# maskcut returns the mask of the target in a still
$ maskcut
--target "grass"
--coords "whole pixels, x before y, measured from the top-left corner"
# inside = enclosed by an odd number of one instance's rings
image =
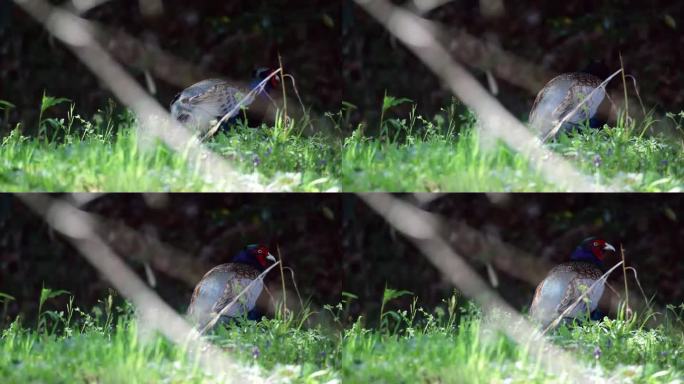
[[[574,382],[569,378],[549,372],[529,352],[535,345],[520,345],[487,327],[489,318],[483,316],[477,307],[468,303],[459,304],[455,295],[431,313],[417,306],[415,299],[410,308],[381,312],[378,326],[369,329],[361,318],[345,331],[340,347],[342,377],[345,383],[401,383],[424,382],[455,383],[519,383]],[[562,325],[552,336],[552,341],[573,355],[587,376],[600,381],[640,383],[681,383],[684,379],[684,303],[678,307],[668,306],[668,312],[660,316],[661,324],[650,329],[644,324],[653,316],[636,316],[629,319],[605,320],[576,326]],[[502,313],[492,316],[508,316]]]
[[[116,113],[112,103],[88,121],[74,113],[73,103],[66,118],[44,118],[51,107],[70,101],[44,96],[37,134],[27,135],[19,125],[2,139],[0,146],[0,190],[10,191],[223,191],[231,187],[220,180],[210,181],[204,179],[187,155],[172,150],[162,143],[153,144],[144,150],[136,130],[137,121],[129,112]],[[338,189],[338,161],[334,142],[321,135],[303,136],[302,122],[285,127],[281,120],[272,127],[251,128],[241,123],[228,131],[217,134],[208,144],[210,148],[226,157],[239,170],[248,186],[251,181],[266,186],[271,190],[290,191],[322,191]]]
[[[73,306],[73,297],[64,311],[39,311],[37,324],[27,326],[20,317],[0,331],[0,374],[3,383],[67,383],[76,382],[99,383],[225,383],[227,378],[205,372],[183,345],[176,345],[159,335],[145,330],[139,323],[131,306],[126,304],[115,308],[111,295],[90,311],[86,312]],[[333,339],[318,328],[304,329],[299,320],[291,316],[286,318],[280,317],[256,323],[247,319],[220,329],[208,337],[218,346],[229,353],[244,369],[243,375],[258,375],[271,378],[271,382],[322,383],[335,383],[337,373],[330,368],[337,359]],[[45,295],[41,295],[41,307]]]
[[[382,108],[381,121],[376,134],[367,135],[362,124],[343,140],[322,134],[304,135],[306,122],[300,121],[286,127],[279,118],[273,127],[251,128],[241,123],[213,137],[207,144],[210,148],[230,161],[240,172],[246,185],[278,191],[463,191],[567,191],[566,186],[549,183],[526,157],[501,143],[485,139],[476,131],[477,118],[454,102],[433,118],[427,119],[417,114],[415,105],[407,117],[390,117],[393,108],[411,101],[386,96]],[[204,179],[185,154],[173,151],[161,143],[155,144],[143,151],[136,130],[136,120],[129,112],[114,113],[115,107],[111,103],[88,121],[76,115],[73,103],[66,118],[46,117],[54,106],[70,101],[45,96],[42,103],[37,134],[26,135],[20,125],[2,139],[0,146],[0,191],[222,191],[230,188],[226,181]],[[582,134],[562,135],[547,146],[567,159],[597,185],[618,187],[625,191],[659,192],[684,190],[684,142],[681,136],[644,135],[654,122],[648,119],[637,127],[633,121],[622,119],[615,126],[599,130],[587,129]],[[344,102],[341,112],[326,114],[340,133],[347,124],[351,105]],[[684,112],[666,115],[678,130],[682,131]],[[12,105],[3,101],[0,106],[6,112]]]
[[[553,185],[544,180],[536,167],[523,155],[512,150],[502,143],[485,140],[475,129],[477,120],[470,112],[458,113],[458,106],[453,103],[433,119],[427,119],[417,114],[415,104],[407,118],[387,118],[387,110],[408,100],[399,100],[386,96],[379,133],[372,138],[363,134],[366,127],[360,126],[345,140],[342,156],[342,184],[345,191],[528,191],[566,191],[562,185]],[[642,127],[636,127],[634,123],[621,120],[616,127],[606,127],[600,130],[588,129],[580,134],[563,134],[548,147],[561,154],[599,186],[616,185],[627,191],[642,191],[651,192],[684,190],[684,140],[663,134],[646,136]],[[668,114],[678,129],[682,129],[683,112],[678,115]],[[654,123],[648,119],[642,124],[647,127]]]
[[[535,345],[519,345],[502,335],[487,329],[487,320],[473,304],[460,302],[454,295],[431,313],[417,306],[417,300],[407,309],[388,309],[390,300],[409,293],[402,291],[385,293],[377,327],[366,327],[366,317],[360,317],[351,324],[344,324],[349,301],[325,307],[338,323],[339,329],[306,328],[301,318],[278,316],[258,323],[246,321],[228,325],[209,336],[211,341],[231,354],[249,372],[256,372],[274,382],[301,383],[401,383],[424,382],[457,383],[520,383],[571,382],[569,378],[549,372],[527,352]],[[0,373],[5,383],[38,382],[87,382],[110,383],[163,382],[203,383],[222,382],[223,379],[204,372],[182,346],[174,345],[156,334],[144,337],[129,305],[113,308],[111,296],[87,313],[69,304],[66,311],[41,311],[36,324],[29,328],[19,317],[0,332]],[[669,307],[663,314],[592,322],[574,326],[563,326],[552,335],[553,342],[573,354],[586,374],[600,381],[639,383],[681,383],[684,379],[684,304]],[[650,327],[645,325],[657,317],[659,325]],[[345,294],[347,300],[354,295]]]

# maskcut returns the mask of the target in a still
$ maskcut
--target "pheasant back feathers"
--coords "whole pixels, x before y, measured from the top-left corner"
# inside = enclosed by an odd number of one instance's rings
[[[171,105],[171,113],[173,118],[185,125],[203,132],[209,130],[213,121],[218,121],[228,114],[225,119],[232,119],[240,112],[239,104],[244,107],[250,106],[254,99],[254,93],[250,94],[250,90],[234,86],[221,79],[208,79],[192,85],[176,96]]]
[[[258,270],[248,265],[237,263],[230,263],[217,266],[205,274],[193,293],[188,313],[192,319],[202,326],[209,322],[211,318],[217,315],[239,295],[247,286],[254,281],[252,285],[240,298],[236,303],[221,314],[222,318],[238,317],[253,309],[263,289],[263,281],[257,279],[260,273]]]
[[[571,261],[552,268],[542,282],[537,286],[530,309],[530,315],[546,327],[558,318],[565,318],[570,319],[579,317],[583,314],[588,314],[596,310],[605,287],[605,282],[602,278],[603,273],[602,269],[605,252],[616,251],[614,247],[603,240],[593,237],[588,237],[571,254]]]
[[[600,87],[601,79],[588,73],[577,72],[562,74],[550,80],[538,94],[529,115],[530,128],[541,137],[546,137],[561,121],[565,120],[560,129],[568,131],[577,127],[594,116],[605,96],[605,91]]]

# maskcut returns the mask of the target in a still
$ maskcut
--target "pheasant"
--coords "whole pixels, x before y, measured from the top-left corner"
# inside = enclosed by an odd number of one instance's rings
[[[256,89],[262,81],[272,74],[275,70],[260,68],[253,72],[253,79],[247,89],[232,85],[222,79],[207,79],[192,85],[176,95],[171,103],[171,114],[173,119],[188,127],[196,129],[200,132],[207,132],[211,127],[212,121],[220,121],[226,114],[231,113],[227,117],[228,121],[234,121],[241,109],[235,107],[242,101],[241,107],[247,107],[255,100],[255,96],[267,95],[274,87],[278,86],[280,79],[279,75],[274,76],[257,90],[250,95],[249,92]]]
[[[564,73],[552,79],[541,89],[537,95],[529,115],[529,122],[531,129],[543,139],[547,139],[553,129],[596,89],[587,101],[568,117],[558,131],[553,136],[562,130],[568,132],[577,128],[587,120],[591,128],[600,128],[604,123],[596,118],[597,111],[605,96],[605,90],[599,87],[603,80],[608,77],[608,70],[603,63],[592,63],[580,72]]]
[[[545,328],[567,309],[574,304],[576,300],[602,276],[604,255],[608,251],[615,251],[614,247],[601,239],[591,237],[584,240],[574,251],[570,257],[571,261],[554,267],[536,289],[530,309],[530,315],[539,322]],[[600,281],[586,296],[589,306],[589,311],[593,312],[596,308],[604,290],[604,281]],[[563,317],[571,319],[578,317],[587,312],[585,300],[581,300],[577,306],[565,313]]]
[[[262,245],[249,245],[237,254],[230,263],[218,265],[205,274],[194,290],[188,310],[189,317],[202,328],[217,314],[233,301],[238,294],[261,274],[269,266],[277,260],[271,255],[267,247]],[[225,311],[221,316],[222,321],[247,315],[247,319],[258,320],[261,316],[255,308],[256,302],[263,288],[263,282],[259,279],[252,286],[233,306]]]

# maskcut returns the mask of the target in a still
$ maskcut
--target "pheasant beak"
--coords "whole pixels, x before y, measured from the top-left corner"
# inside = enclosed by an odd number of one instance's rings
[[[613,246],[607,243],[605,243],[603,250],[606,251],[611,251],[615,252],[616,250]]]
[[[276,262],[276,258],[271,254],[270,253],[266,256],[266,260],[270,261],[274,263]]]

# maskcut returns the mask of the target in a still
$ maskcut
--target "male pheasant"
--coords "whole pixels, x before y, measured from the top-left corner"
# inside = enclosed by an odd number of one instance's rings
[[[603,80],[608,77],[608,69],[603,63],[592,63],[580,72],[564,73],[552,79],[541,89],[537,95],[529,115],[530,128],[542,139],[547,139],[552,130],[567,116],[569,116],[554,136],[563,131],[569,132],[576,129],[588,120],[590,128],[600,128],[604,124],[596,116],[597,111],[605,96],[605,90],[599,87]],[[596,88],[596,90],[586,102],[573,113],[569,115],[575,108],[591,94]]]
[[[205,274],[194,290],[188,310],[189,317],[202,328],[217,314],[233,301],[235,297],[262,273],[269,266],[277,260],[271,255],[267,247],[262,245],[249,245],[237,254],[230,263],[218,265]],[[221,321],[226,321],[246,314],[248,319],[258,320],[261,316],[255,308],[255,304],[263,289],[263,282],[260,280],[255,282],[249,290],[231,307],[222,314]]]
[[[545,328],[568,308],[574,304],[576,300],[602,276],[604,255],[608,251],[615,251],[614,247],[601,239],[591,237],[586,239],[575,249],[570,258],[571,261],[554,267],[536,289],[530,309],[530,315],[539,322]],[[600,281],[586,296],[590,312],[595,311],[604,290],[604,282]],[[576,318],[587,312],[584,299],[579,304],[565,314],[564,318],[569,319]]]
[[[207,132],[211,127],[212,121],[219,121],[229,112],[228,121],[234,121],[241,109],[235,107],[241,102],[242,107],[247,107],[254,102],[256,97],[266,95],[279,84],[280,78],[277,74],[248,97],[249,92],[256,89],[260,83],[274,72],[272,69],[260,68],[253,73],[253,78],[248,89],[232,85],[222,79],[207,79],[192,85],[176,95],[171,103],[171,114],[173,119],[190,128],[196,129],[200,132]]]

